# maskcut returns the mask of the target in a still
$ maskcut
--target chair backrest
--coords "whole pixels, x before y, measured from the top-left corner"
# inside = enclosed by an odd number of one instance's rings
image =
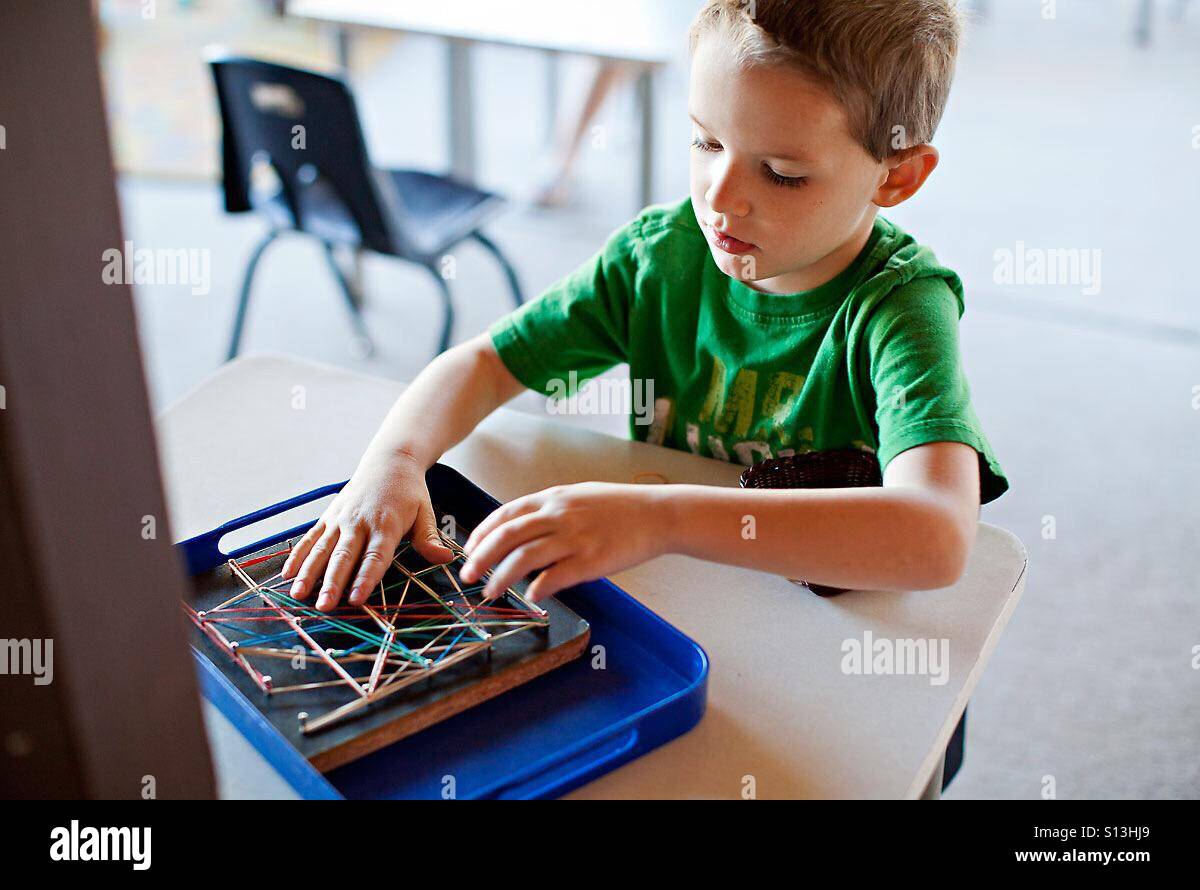
[[[353,96],[345,83],[338,78],[255,59],[209,53],[209,60],[215,81],[223,128],[223,174],[226,211],[239,212],[255,209],[251,177],[254,166],[265,161],[274,169],[296,229],[305,230],[306,207],[318,194],[327,207],[331,198],[343,207],[348,221],[357,227],[362,247],[390,253],[401,233],[393,232],[383,204],[393,196],[383,196],[371,166]]]

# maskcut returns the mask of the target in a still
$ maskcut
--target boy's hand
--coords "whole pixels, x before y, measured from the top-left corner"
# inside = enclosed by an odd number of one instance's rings
[[[296,576],[289,595],[302,601],[320,584],[316,608],[325,612],[336,607],[351,576],[349,603],[356,606],[364,603],[382,579],[402,538],[409,537],[415,549],[430,563],[444,563],[453,558],[453,552],[441,542],[422,467],[411,457],[393,454],[382,456],[367,454],[352,477],[317,522],[294,547],[281,572],[284,580]]]
[[[463,583],[475,584],[487,569],[497,566],[483,593],[494,598],[530,572],[543,569],[528,587],[527,597],[535,603],[577,583],[592,580],[651,559],[668,551],[669,530],[666,518],[666,494],[664,487],[590,482],[551,488],[517,499],[495,510],[472,532],[464,548],[470,556],[459,575]]]

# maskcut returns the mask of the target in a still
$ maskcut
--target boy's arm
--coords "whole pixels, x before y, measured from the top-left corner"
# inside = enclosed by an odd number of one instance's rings
[[[539,600],[572,585],[607,575],[663,554],[673,552],[832,586],[861,589],[914,590],[948,587],[961,577],[975,538],[979,504],[979,458],[974,448],[957,442],[934,442],[907,449],[888,463],[883,487],[816,490],[747,490],[691,485],[581,484],[557,487],[516,499],[495,511],[474,530],[465,547],[470,556],[460,575],[469,584],[494,567],[485,592],[493,596],[531,572],[544,569],[527,590],[531,599]]]
[[[545,391],[545,386],[575,370],[583,381],[624,360],[641,224],[640,217],[613,234],[600,252],[577,271],[490,328],[488,332],[439,356],[419,375],[389,412],[350,480],[314,526],[296,544],[283,569],[283,578],[295,578],[291,595],[301,600],[318,589],[317,609],[333,609],[350,579],[350,604],[361,605],[380,582],[401,539],[407,536],[416,550],[430,562],[447,562],[453,554],[441,541],[424,478],[424,471],[493,411],[527,386]]]
[[[447,351],[435,359],[423,370],[392,407],[367,449],[367,455],[392,455],[411,458],[424,470],[433,465],[444,453],[463,439],[484,419],[496,409],[519,394],[525,387],[511,374],[498,354],[489,335],[484,333]]]
[[[361,459],[351,479],[309,531],[295,544],[282,570],[282,578],[294,580],[290,595],[303,600],[318,590],[317,608],[325,611],[336,606],[350,580],[350,603],[362,604],[380,582],[401,539],[408,536],[419,553],[432,562],[447,562],[453,555],[441,542],[423,473],[451,447],[467,436],[481,420],[524,388],[507,369],[485,333],[438,356],[418,376],[395,403]]]
[[[694,486],[673,486],[668,527],[673,552],[754,568],[824,585],[858,589],[909,590],[932,589],[953,585],[963,573],[977,531],[979,500],[979,460],[975,449],[957,442],[937,442],[914,447],[895,457],[886,469],[883,488],[763,490],[739,490]],[[742,537],[753,517],[754,538]]]

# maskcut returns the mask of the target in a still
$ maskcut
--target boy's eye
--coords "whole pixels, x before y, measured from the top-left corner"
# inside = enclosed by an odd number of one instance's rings
[[[773,170],[770,166],[764,163],[763,168],[769,180],[780,187],[797,188],[802,186],[807,183],[807,177],[803,176],[799,176],[791,177],[782,175]]]
[[[708,142],[703,140],[698,136],[694,136],[691,143],[692,147],[696,148],[703,151],[712,152],[719,151],[721,147],[718,143]]]

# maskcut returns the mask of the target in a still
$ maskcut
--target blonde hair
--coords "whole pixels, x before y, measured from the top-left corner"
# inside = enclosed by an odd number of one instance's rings
[[[702,36],[719,28],[731,40],[740,64],[748,66],[781,63],[795,65],[826,87],[846,109],[853,137],[877,160],[882,160],[906,148],[931,141],[948,100],[962,28],[955,0],[707,0],[690,29],[689,40],[693,52]]]

